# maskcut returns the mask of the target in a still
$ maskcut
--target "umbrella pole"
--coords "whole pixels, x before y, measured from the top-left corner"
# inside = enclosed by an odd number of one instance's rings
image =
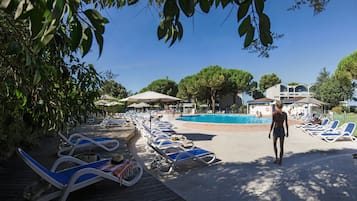
[[[149,110],[149,121],[150,131],[151,133],[151,110]]]

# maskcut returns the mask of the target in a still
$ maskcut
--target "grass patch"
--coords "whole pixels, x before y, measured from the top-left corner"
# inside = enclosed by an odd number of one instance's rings
[[[347,114],[341,113],[343,114],[334,114],[333,119],[334,120],[338,120],[340,121],[340,125],[342,125],[347,122],[355,122],[357,125],[357,114],[355,113],[345,113]],[[354,134],[354,136],[357,136],[357,129],[355,129]]]

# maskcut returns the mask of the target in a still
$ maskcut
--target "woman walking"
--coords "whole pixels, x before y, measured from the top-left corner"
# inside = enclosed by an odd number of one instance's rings
[[[268,137],[270,140],[272,129],[273,131],[273,144],[275,156],[275,162],[273,163],[277,163],[280,165],[282,164],[282,160],[284,148],[284,140],[285,136],[288,137],[288,123],[287,114],[281,110],[283,106],[281,102],[282,101],[276,101],[275,108],[275,110],[272,115],[272,121]],[[277,145],[277,141],[279,138],[280,146],[280,150],[279,159],[278,156]],[[284,123],[285,124],[286,132],[285,134]]]

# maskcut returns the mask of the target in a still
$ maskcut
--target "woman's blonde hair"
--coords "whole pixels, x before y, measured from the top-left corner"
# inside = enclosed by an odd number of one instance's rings
[[[280,100],[276,100],[276,103],[275,104],[277,108],[282,109],[283,105],[281,101]]]

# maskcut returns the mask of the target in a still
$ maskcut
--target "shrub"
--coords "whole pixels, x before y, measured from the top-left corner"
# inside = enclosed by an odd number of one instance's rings
[[[238,111],[238,106],[236,104],[232,104],[230,107],[230,109],[233,111],[231,112],[237,113]]]
[[[351,111],[349,106],[343,106],[343,110],[342,111],[347,113],[351,113],[349,112]]]
[[[247,113],[247,107],[245,105],[241,105],[239,109],[239,112],[244,114]]]
[[[335,106],[337,107],[333,107],[332,110],[334,113],[341,114],[343,110],[342,106]]]

